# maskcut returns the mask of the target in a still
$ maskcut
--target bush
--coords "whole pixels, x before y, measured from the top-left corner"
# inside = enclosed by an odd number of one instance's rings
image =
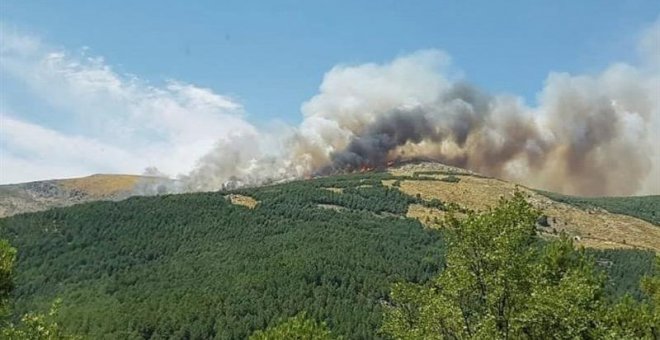
[[[452,183],[456,183],[460,182],[460,178],[456,176],[452,175],[451,175],[444,177],[440,179],[442,181]]]

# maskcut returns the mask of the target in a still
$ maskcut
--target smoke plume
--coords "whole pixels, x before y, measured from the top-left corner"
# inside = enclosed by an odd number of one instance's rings
[[[640,65],[613,64],[597,75],[572,75],[565,73],[550,73],[534,107],[529,106],[519,97],[507,95],[489,95],[452,74],[448,56],[436,50],[422,51],[395,59],[391,63],[335,67],[326,74],[318,94],[302,105],[303,120],[297,128],[282,127],[279,132],[245,134],[220,141],[214,150],[199,161],[198,168],[183,179],[189,190],[212,190],[233,185],[253,185],[332,172],[384,167],[389,161],[422,158],[434,159],[447,164],[466,168],[483,174],[517,181],[531,186],[569,194],[590,195],[626,195],[640,193],[660,193],[659,173],[660,81],[660,20],[640,38]]]

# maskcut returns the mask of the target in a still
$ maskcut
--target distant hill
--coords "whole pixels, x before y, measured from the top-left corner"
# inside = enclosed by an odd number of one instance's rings
[[[97,174],[86,177],[67,179],[39,181],[19,184],[0,185],[0,217],[10,216],[15,214],[45,210],[55,207],[69,206],[74,204],[100,200],[120,200],[134,195],[157,194],[159,185],[170,185],[173,181],[165,178],[145,176],[127,175]]]
[[[133,197],[114,202],[131,182],[85,180],[69,187],[59,182],[58,188],[87,188],[88,197],[112,197],[107,201],[86,203],[0,219],[0,238],[7,238],[19,251],[16,273],[16,313],[45,309],[57,297],[64,298],[59,321],[68,330],[95,339],[219,338],[239,339],[300,312],[327,324],[332,331],[347,338],[378,339],[383,307],[388,304],[390,288],[394,282],[425,282],[443,269],[444,237],[439,221],[449,208],[463,212],[485,209],[517,190],[515,184],[434,163],[415,163],[393,168],[386,172],[371,172],[323,177],[255,188],[217,192]],[[585,208],[556,201],[524,187],[518,187],[545,216],[538,226],[541,237],[552,238],[562,231],[570,234],[596,258],[609,275],[608,292],[617,295],[629,293],[639,297],[639,277],[650,272],[654,254],[660,250],[660,227],[646,221],[592,207]]]

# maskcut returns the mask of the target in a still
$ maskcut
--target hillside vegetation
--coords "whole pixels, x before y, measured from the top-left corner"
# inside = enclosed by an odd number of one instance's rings
[[[231,203],[222,192],[152,197],[137,197],[119,202],[99,202],[27,215],[19,215],[0,221],[2,233],[19,251],[16,272],[16,313],[32,310],[43,310],[57,297],[63,298],[60,321],[68,330],[95,338],[243,338],[281,318],[305,312],[311,317],[326,321],[335,333],[371,339],[381,322],[381,310],[392,283],[401,280],[422,282],[437,272],[442,264],[442,238],[439,232],[425,229],[415,220],[401,218],[412,198],[378,184],[380,179],[333,178],[239,191],[235,193],[255,198],[260,203],[252,209]],[[331,204],[346,207],[341,211],[319,208],[317,204]],[[342,195],[324,190],[324,186],[345,187]],[[356,181],[374,186],[354,189]]]
[[[46,311],[55,299],[63,298],[57,321],[66,331],[93,339],[243,339],[250,335],[285,334],[287,327],[315,328],[319,325],[344,338],[372,339],[382,337],[383,313],[392,302],[390,292],[393,284],[400,282],[425,285],[441,273],[444,266],[445,231],[423,217],[410,218],[411,207],[421,207],[442,215],[452,208],[460,214],[468,213],[473,187],[462,188],[472,180],[492,180],[469,174],[450,174],[458,179],[445,180],[447,173],[408,174],[366,173],[292,182],[284,184],[226,192],[136,197],[117,202],[96,202],[0,219],[0,238],[6,238],[18,251],[15,273],[14,316],[31,311]],[[652,270],[654,252],[632,249],[601,249],[588,252],[598,265],[598,270],[609,273],[604,289],[612,298],[629,292],[636,298],[642,297],[639,287],[640,278]],[[453,201],[438,188],[445,185],[452,190],[467,190]],[[495,185],[495,190],[507,190],[506,195],[513,194],[514,185]],[[536,205],[541,201],[527,191],[523,191],[527,200]]]
[[[511,199],[502,199],[494,208],[460,217],[450,210],[443,226],[447,232],[446,268],[429,283],[397,283],[393,287],[382,330],[396,339],[657,339],[660,335],[660,274],[645,278],[641,281],[646,300],[637,302],[628,296],[618,299],[605,294],[604,285],[605,278],[590,257],[573,245],[573,241],[564,234],[560,238],[539,244],[536,229],[540,214],[518,190]],[[656,268],[660,272],[660,258]]]

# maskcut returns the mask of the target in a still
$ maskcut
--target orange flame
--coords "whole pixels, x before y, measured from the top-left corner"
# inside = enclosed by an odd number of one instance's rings
[[[365,164],[364,164],[362,165],[361,165],[359,170],[361,173],[373,171],[374,169],[374,167],[371,167]]]

